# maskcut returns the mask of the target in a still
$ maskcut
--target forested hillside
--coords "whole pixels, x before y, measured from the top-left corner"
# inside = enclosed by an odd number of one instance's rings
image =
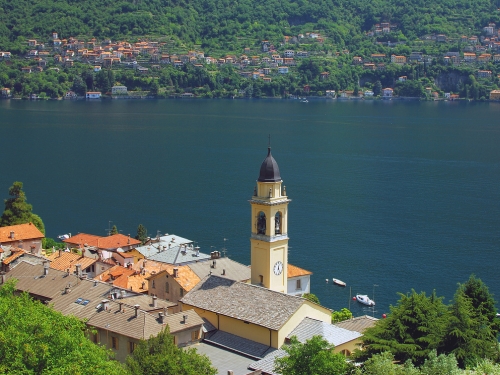
[[[498,0],[274,0],[192,0],[141,0],[121,1],[99,0],[0,0],[0,50],[14,50],[25,47],[24,39],[32,37],[45,37],[53,31],[58,31],[61,37],[94,36],[98,38],[122,38],[134,36],[150,36],[173,35],[187,44],[197,44],[208,50],[212,47],[234,50],[246,44],[266,39],[272,41],[281,40],[282,35],[296,35],[302,32],[319,30],[339,46],[356,42],[356,36],[372,28],[375,23],[386,22],[399,25],[400,37],[412,39],[430,33],[444,33],[448,35],[467,34],[481,29],[487,22],[499,22]]]

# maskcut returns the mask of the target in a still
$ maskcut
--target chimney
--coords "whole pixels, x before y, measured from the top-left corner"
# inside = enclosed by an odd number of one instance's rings
[[[109,306],[110,306],[109,302],[111,302],[107,299],[105,299],[101,301],[102,307],[103,310],[105,311],[109,310]]]
[[[119,311],[123,313],[124,312],[123,307],[123,302],[119,302]]]
[[[223,269],[222,274],[223,275],[225,275],[226,274],[225,269]]]
[[[145,284],[147,283],[143,281],[141,284],[141,289],[145,289]]]
[[[76,264],[75,266],[75,270],[77,277],[81,277],[81,264]]]
[[[48,270],[49,268],[48,261],[43,261],[44,273],[43,273],[46,277],[48,274]]]
[[[163,313],[165,317],[166,316],[168,315],[168,310],[165,306],[163,309]]]
[[[164,323],[164,319],[165,317],[164,313],[159,313],[159,319],[161,323]]]
[[[126,291],[125,290],[121,290],[121,298],[125,298],[126,296]]]
[[[173,271],[173,277],[176,278],[178,277],[178,268],[174,268]]]
[[[62,249],[59,249],[58,252],[60,258],[62,254]]]
[[[13,239],[15,238],[15,234],[14,231],[11,231],[10,234],[10,238]]]
[[[200,248],[201,247],[197,246],[195,248],[197,258],[199,256]]]
[[[234,372],[232,370],[228,370],[227,375],[234,375]]]
[[[152,298],[152,304],[154,308],[158,307],[157,304],[157,299],[156,295],[153,295]]]
[[[68,284],[65,288],[65,292],[63,293],[68,294],[71,292],[71,284]]]
[[[188,317],[188,315],[183,315],[183,319],[182,324],[186,324]]]
[[[135,313],[135,317],[137,318],[139,314],[139,311],[140,305],[136,304],[135,306],[134,304]]]

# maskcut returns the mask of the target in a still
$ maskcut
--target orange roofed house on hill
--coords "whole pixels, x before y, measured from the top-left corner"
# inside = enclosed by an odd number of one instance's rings
[[[129,236],[126,236],[122,234],[116,234],[104,237],[82,233],[78,234],[63,240],[69,247],[79,249],[83,251],[87,248],[91,248],[94,250],[99,252],[102,259],[110,259],[114,253],[123,251],[125,252],[139,246],[141,242]]]
[[[34,254],[40,255],[42,247],[42,240],[44,237],[43,233],[32,223],[28,223],[26,224],[21,224],[10,226],[0,227],[0,245],[17,247]]]

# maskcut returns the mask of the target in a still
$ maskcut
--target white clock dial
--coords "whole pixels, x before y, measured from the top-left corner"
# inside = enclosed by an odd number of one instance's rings
[[[274,274],[276,275],[280,275],[282,273],[283,269],[283,263],[281,261],[277,261],[279,262],[276,262],[273,268]]]

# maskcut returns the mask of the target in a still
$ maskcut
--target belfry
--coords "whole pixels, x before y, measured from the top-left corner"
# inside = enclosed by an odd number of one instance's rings
[[[282,182],[278,165],[271,153],[271,148],[269,147],[267,156],[261,165],[259,177],[255,186],[253,196],[250,201],[251,207],[251,280],[252,284],[260,285],[278,292],[287,293],[288,251],[288,205],[290,201],[286,195],[286,189]]]

